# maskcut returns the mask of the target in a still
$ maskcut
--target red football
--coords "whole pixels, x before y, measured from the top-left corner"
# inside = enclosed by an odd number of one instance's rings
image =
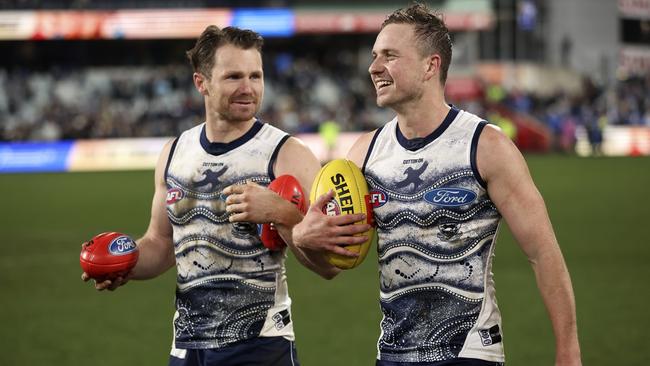
[[[296,205],[303,215],[307,212],[308,204],[307,199],[304,194],[301,186],[297,179],[290,175],[282,175],[273,180],[268,187],[271,190],[277,193],[283,198]],[[264,246],[271,250],[280,250],[286,246],[286,243],[284,242],[275,228],[272,224],[263,224],[260,237]]]
[[[80,263],[83,270],[92,278],[101,281],[126,275],[136,264],[139,256],[139,252],[135,242],[128,236],[124,234],[116,232],[105,232],[94,237],[82,248],[80,256]]]

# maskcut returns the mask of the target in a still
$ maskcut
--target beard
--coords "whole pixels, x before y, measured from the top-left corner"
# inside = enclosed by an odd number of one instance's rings
[[[254,104],[244,107],[231,105],[227,108],[223,109],[219,114],[226,120],[239,122],[251,120],[258,112],[260,108],[258,104]]]
[[[218,115],[223,119],[228,121],[239,122],[248,121],[254,118],[260,110],[261,104],[259,99],[254,97],[246,98],[247,104],[238,104],[236,99],[231,98],[221,101],[218,106],[217,111]]]

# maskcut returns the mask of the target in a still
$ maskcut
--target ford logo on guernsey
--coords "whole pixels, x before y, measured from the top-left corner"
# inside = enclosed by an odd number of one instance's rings
[[[444,206],[460,206],[468,204],[475,200],[477,196],[473,191],[461,188],[439,188],[426,193],[423,197],[426,201],[435,205]]]
[[[136,245],[134,241],[130,237],[126,236],[121,236],[116,238],[110,243],[109,248],[109,252],[113,255],[124,255],[130,253],[136,249]]]

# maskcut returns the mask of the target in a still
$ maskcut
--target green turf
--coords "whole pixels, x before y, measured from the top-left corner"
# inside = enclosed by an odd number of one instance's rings
[[[153,185],[152,171],[107,173],[0,175],[0,189],[3,193],[3,209],[0,231],[2,238],[0,264],[0,365],[166,365],[171,336],[174,282],[173,273],[148,282],[133,282],[113,293],[99,293],[80,281],[78,258],[80,242],[101,231],[116,230],[139,236],[147,226]],[[649,295],[647,281],[650,277],[648,229],[650,225],[650,158],[610,158],[588,159],[554,156],[527,156],[531,170],[545,198],[572,276],[577,300],[580,335],[584,365],[644,365],[650,363],[650,352],[646,344],[650,323],[643,307]],[[363,265],[328,282],[306,271],[291,258],[288,263],[289,286],[294,302],[294,316],[299,355],[304,366],[333,365],[374,365],[379,316],[376,256],[374,251]],[[552,365],[553,340],[549,322],[537,291],[530,267],[506,230],[502,230],[497,248],[495,266],[498,300],[504,316],[504,340],[509,365]]]

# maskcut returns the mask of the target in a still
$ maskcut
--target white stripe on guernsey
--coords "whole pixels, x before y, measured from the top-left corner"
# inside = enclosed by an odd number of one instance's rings
[[[170,354],[172,356],[181,359],[185,359],[187,354],[187,350],[183,349],[179,349],[175,347],[175,326],[176,320],[179,316],[178,312],[175,312],[172,323],[172,346]]]
[[[417,256],[426,258],[434,261],[439,262],[447,263],[456,262],[465,257],[470,256],[480,250],[486,242],[493,239],[494,235],[490,235],[480,241],[472,248],[461,255],[457,256],[444,258],[436,257],[427,254],[419,249],[413,247],[404,242],[403,245],[396,245],[393,247],[380,254],[380,259],[388,258],[388,257],[396,252],[400,253],[405,252],[410,252],[416,254]]]
[[[247,285],[262,290],[272,290],[275,286],[275,282],[271,282],[252,279],[247,278],[239,275],[227,274],[229,275],[215,275],[203,277],[197,279],[183,284],[178,284],[178,289],[182,292],[187,290],[193,287],[203,284],[207,282],[216,281],[224,281],[233,280],[243,282]]]
[[[172,345],[172,349],[170,353],[171,356],[181,359],[185,359],[186,358],[187,350],[185,349],[179,349]]]
[[[175,249],[176,253],[180,253],[194,247],[207,248],[213,249],[221,254],[225,254],[233,256],[239,258],[246,258],[258,256],[265,251],[265,247],[256,248],[251,250],[245,251],[228,250],[229,248],[223,245],[206,240],[200,240],[203,238],[197,238],[194,240],[189,240],[185,243],[182,244]]]
[[[404,295],[410,292],[422,291],[432,289],[441,290],[455,296],[464,298],[469,301],[482,301],[484,294],[481,292],[474,292],[466,291],[447,285],[439,283],[425,283],[425,284],[409,286],[387,293],[381,292],[380,296],[382,300],[390,301],[397,297]]]

